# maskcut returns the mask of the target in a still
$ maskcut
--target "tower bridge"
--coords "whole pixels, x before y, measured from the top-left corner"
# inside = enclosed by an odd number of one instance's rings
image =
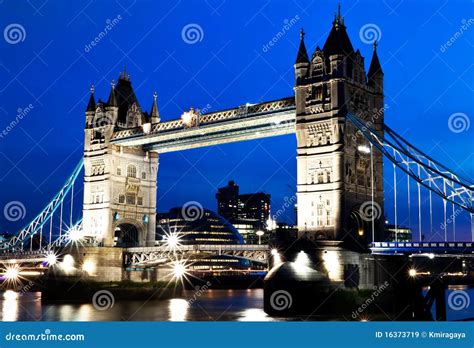
[[[472,179],[462,177],[418,149],[385,124],[384,75],[375,42],[368,72],[362,54],[352,46],[342,17],[339,13],[333,21],[330,33],[324,45],[308,55],[303,30],[294,66],[295,76],[294,96],[257,104],[249,104],[221,111],[201,114],[199,110],[186,110],[178,120],[161,121],[155,92],[149,113],[143,110],[133,90],[131,79],[124,69],[116,85],[112,83],[107,102],[96,100],[93,87],[85,113],[84,157],[50,204],[14,237],[1,245],[4,260],[39,260],[51,250],[60,249],[76,240],[78,234],[89,245],[111,249],[118,241],[133,247],[122,250],[125,265],[154,267],[174,256],[155,243],[159,157],[169,152],[294,133],[296,138],[298,226],[298,237],[315,242],[340,243],[347,249],[366,251],[370,242],[374,253],[389,253],[398,248],[414,253],[425,250],[424,242],[470,242],[456,240],[455,214],[448,224],[448,203],[474,219]],[[397,210],[397,173],[406,177],[410,193],[410,181],[417,189],[417,233],[412,245],[376,244],[384,241],[384,201],[390,199],[383,191],[384,158],[393,167],[395,231],[401,219]],[[209,246],[185,246],[181,254],[199,253],[223,254],[268,262],[269,246]],[[432,200],[438,198],[443,202],[444,238],[434,237]],[[80,231],[73,220],[74,188],[83,179],[84,188]],[[430,211],[430,231],[423,227],[422,208]],[[428,251],[441,254],[452,246],[439,244]],[[421,194],[429,194],[429,204],[422,204]],[[59,216],[59,228],[54,229],[53,216]],[[472,253],[472,245],[462,249],[464,254]],[[429,232],[431,238],[425,241],[422,237]],[[452,235],[448,236],[448,225],[452,226]]]
[[[295,133],[295,105],[294,96],[274,101],[251,105],[247,104],[237,108],[206,114],[200,114],[199,111],[190,110],[184,119],[159,123],[143,127],[137,127],[116,132],[112,137],[111,143],[121,146],[141,146],[146,150],[155,152],[160,154],[188,149],[234,142]]]

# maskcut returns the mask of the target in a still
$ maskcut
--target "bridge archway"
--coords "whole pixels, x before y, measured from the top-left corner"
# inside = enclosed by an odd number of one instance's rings
[[[138,224],[134,222],[128,220],[124,220],[117,223],[114,228],[114,247],[135,247],[143,245],[142,243],[145,238],[144,233],[144,229]]]
[[[367,219],[362,216],[360,210],[360,205],[356,205],[351,211],[348,217],[347,226],[348,233],[352,236],[354,240],[359,241],[361,245],[365,245],[365,240],[367,242],[370,231],[371,226]]]

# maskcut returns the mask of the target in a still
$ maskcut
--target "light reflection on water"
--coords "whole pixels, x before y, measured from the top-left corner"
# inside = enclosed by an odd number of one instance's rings
[[[1,307],[0,320],[5,321],[39,320],[50,321],[121,321],[125,320],[140,321],[212,321],[216,320],[227,321],[243,320],[260,321],[274,320],[263,312],[263,289],[241,290],[209,290],[202,293],[197,299],[194,291],[185,291],[182,298],[175,298],[167,300],[139,301],[116,301],[113,307],[104,311],[97,310],[91,303],[41,303],[41,293],[30,293],[0,296]],[[193,297],[194,301],[190,301]]]
[[[104,311],[97,310],[91,303],[74,304],[56,303],[41,303],[41,293],[31,293],[21,294],[4,293],[0,295],[1,309],[0,317],[1,321],[23,321],[28,320],[61,321],[166,321],[273,321],[278,319],[269,317],[263,310],[263,289],[231,290],[214,290],[210,289],[202,293],[203,294],[195,299],[195,291],[185,291],[182,298],[175,298],[167,300],[139,301],[116,301],[113,307]],[[468,292],[471,299],[469,308],[462,311],[453,311],[448,309],[448,320],[464,319],[474,316],[474,288],[469,288]],[[194,298],[194,302],[189,300]]]

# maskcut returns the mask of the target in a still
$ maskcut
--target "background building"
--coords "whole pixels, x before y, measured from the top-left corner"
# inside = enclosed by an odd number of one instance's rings
[[[191,218],[183,216],[182,207],[173,208],[167,213],[157,213],[157,220],[156,239],[157,243],[164,240],[164,236],[175,232],[180,241],[180,244],[186,245],[193,244],[243,244],[243,238],[235,228],[227,221],[210,210],[203,209],[202,214],[196,218]]]
[[[270,215],[270,195],[262,192],[247,194],[240,194],[238,185],[233,181],[229,181],[228,185],[218,189],[216,196],[217,200],[218,214],[226,219],[236,227],[247,243],[255,243],[258,239],[256,232],[260,230],[264,231],[268,230],[266,225]]]
[[[387,241],[407,242],[411,242],[412,240],[412,232],[411,228],[402,226],[397,226],[397,228],[396,229],[394,225],[387,225],[389,224],[385,225],[385,236],[387,236]]]

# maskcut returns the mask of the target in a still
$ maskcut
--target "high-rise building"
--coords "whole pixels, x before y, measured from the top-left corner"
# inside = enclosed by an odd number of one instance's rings
[[[218,203],[218,214],[223,217],[230,221],[234,220],[238,218],[238,213],[239,205],[238,207],[239,193],[239,187],[234,181],[230,181],[226,187],[219,188],[216,196]]]
[[[238,219],[246,219],[257,220],[257,225],[258,229],[266,229],[266,224],[270,214],[270,194],[260,193],[246,194],[239,195],[238,200]]]
[[[230,181],[226,187],[219,188],[216,196],[218,204],[218,214],[226,219],[235,226],[244,237],[247,242],[255,242],[255,233],[259,230],[265,230],[267,221],[270,215],[270,195],[262,192],[247,194],[240,194],[238,185],[234,181]]]

